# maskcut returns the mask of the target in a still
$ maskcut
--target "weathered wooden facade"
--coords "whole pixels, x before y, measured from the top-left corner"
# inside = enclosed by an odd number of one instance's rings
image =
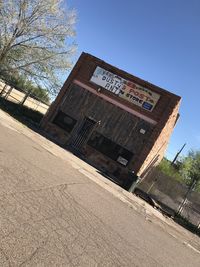
[[[141,176],[143,176],[156,164],[162,159],[170,136],[178,117],[178,110],[180,102],[180,97],[116,68],[93,56],[83,53],[68,78],[55,101],[44,118],[41,125],[58,143],[65,147],[82,154],[85,158],[99,169],[108,174],[122,184],[126,183],[128,173],[133,172]]]

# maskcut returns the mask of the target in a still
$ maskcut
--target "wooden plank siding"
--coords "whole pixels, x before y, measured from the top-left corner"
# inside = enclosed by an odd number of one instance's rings
[[[88,91],[83,89],[77,85],[73,84],[67,92],[67,96],[61,107],[62,111],[71,116],[78,121],[77,126],[78,127],[84,117],[91,117],[97,121],[101,121],[100,124],[96,130],[103,135],[118,144],[135,154],[139,153],[146,139],[150,137],[153,126],[141,119],[115,106],[110,103],[105,101],[97,96]],[[139,133],[139,131],[142,127],[148,130],[144,135]]]

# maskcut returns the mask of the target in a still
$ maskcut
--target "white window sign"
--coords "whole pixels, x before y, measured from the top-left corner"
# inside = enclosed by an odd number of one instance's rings
[[[160,97],[160,95],[148,89],[137,84],[124,79],[108,71],[107,71],[100,67],[96,67],[96,68],[90,80],[92,82],[117,95],[122,98],[149,111],[152,111],[158,101]]]
[[[99,67],[96,67],[95,72],[94,72],[92,77],[91,77],[90,81],[116,94],[119,94],[120,90],[123,88],[124,84],[124,79],[114,74]]]

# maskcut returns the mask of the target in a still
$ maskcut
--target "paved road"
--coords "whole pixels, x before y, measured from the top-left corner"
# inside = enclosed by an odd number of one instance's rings
[[[191,234],[178,228],[171,228],[157,218],[149,217],[137,209],[123,201],[122,193],[118,189],[118,195],[114,195],[108,181],[105,189],[90,178],[88,174],[91,167],[83,168],[83,163],[67,152],[62,152],[66,159],[59,157],[55,151],[59,151],[56,145],[45,141],[40,137],[11,119],[4,113],[0,112],[0,266],[88,266],[149,266],[175,266],[200,267],[200,252],[191,246],[186,245],[186,239],[181,238],[195,239]],[[104,178],[99,177],[101,183],[105,183]]]

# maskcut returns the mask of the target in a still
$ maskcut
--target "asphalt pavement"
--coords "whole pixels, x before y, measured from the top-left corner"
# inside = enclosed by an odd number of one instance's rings
[[[184,229],[162,215],[147,204],[101,176],[95,169],[58,146],[14,120],[4,112],[0,111],[0,266],[77,266],[153,266],[164,266],[175,267],[184,266],[191,267],[200,266],[200,257],[199,238]]]

